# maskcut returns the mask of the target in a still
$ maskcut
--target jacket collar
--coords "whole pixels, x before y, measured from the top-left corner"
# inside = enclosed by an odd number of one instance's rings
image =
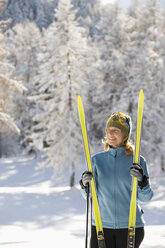
[[[124,154],[125,154],[125,148],[124,147],[120,147],[116,148],[109,147],[109,152],[112,156],[116,157],[121,156]]]

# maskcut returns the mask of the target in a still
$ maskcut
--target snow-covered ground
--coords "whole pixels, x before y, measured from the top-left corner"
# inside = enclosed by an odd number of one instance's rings
[[[53,248],[58,246],[63,247],[71,247],[73,248],[84,247],[85,219],[85,202],[80,193],[78,185],[71,189],[64,183],[60,185],[59,181],[54,177],[52,168],[40,168],[36,159],[25,157],[19,158],[4,158],[0,160],[0,247],[11,248]],[[141,248],[165,248],[165,175],[158,172],[155,177],[152,172],[152,183],[155,195],[152,201],[142,205],[145,213],[146,225],[146,234]],[[77,183],[79,176],[81,175],[77,175]]]

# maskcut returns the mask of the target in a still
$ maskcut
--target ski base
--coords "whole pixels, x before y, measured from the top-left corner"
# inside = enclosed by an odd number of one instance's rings
[[[136,228],[132,227],[128,229],[128,237],[127,248],[134,248],[135,238],[135,229]]]
[[[99,248],[106,248],[104,237],[103,233],[100,231],[99,232],[97,237],[98,239],[98,244]]]

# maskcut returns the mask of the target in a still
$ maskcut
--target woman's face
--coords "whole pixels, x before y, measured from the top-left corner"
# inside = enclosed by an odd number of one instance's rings
[[[121,130],[115,127],[109,127],[106,131],[106,135],[107,141],[110,146],[114,148],[120,147],[122,145],[124,137],[124,135]]]

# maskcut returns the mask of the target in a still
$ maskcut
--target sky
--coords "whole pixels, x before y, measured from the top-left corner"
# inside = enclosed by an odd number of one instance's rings
[[[134,1],[135,0],[101,0],[103,4],[112,3],[118,2],[122,7],[126,8],[130,6]],[[163,3],[165,7],[165,0],[158,0],[156,1],[160,1],[163,6]]]
[[[128,3],[132,1],[133,0],[103,0],[101,1],[105,4],[109,3],[113,3],[117,1],[118,2],[123,2],[124,3],[125,1],[126,5],[128,1]]]
[[[128,7],[133,1],[134,0],[101,0],[103,4],[114,3],[117,1],[120,5],[124,7]]]

